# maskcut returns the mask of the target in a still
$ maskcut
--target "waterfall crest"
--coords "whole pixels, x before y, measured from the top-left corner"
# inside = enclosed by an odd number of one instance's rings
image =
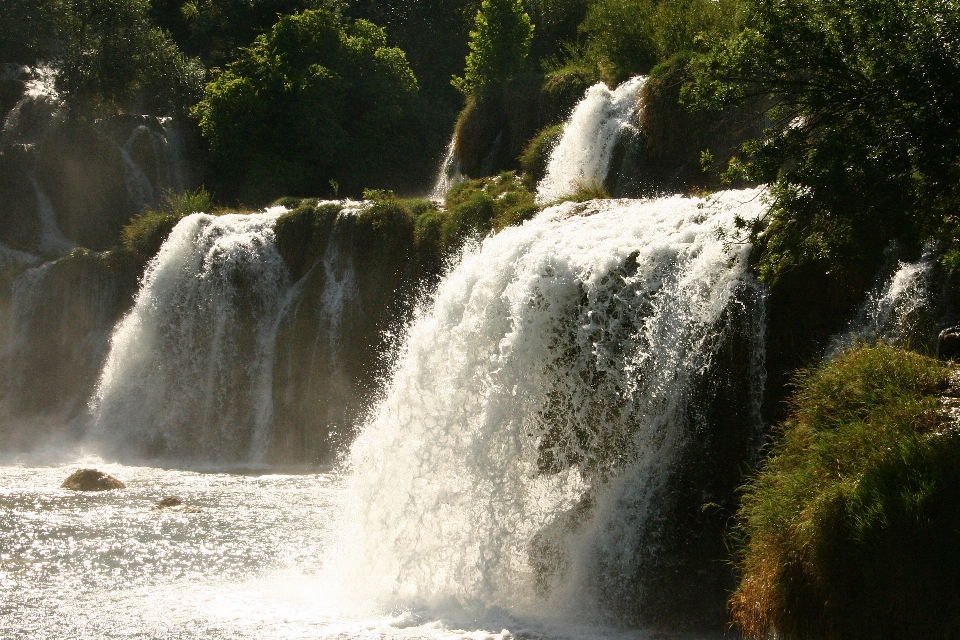
[[[259,214],[214,216],[195,213],[181,221],[148,267],[133,309],[114,331],[109,354],[92,403],[94,439],[103,446],[128,456],[235,462],[262,462],[267,449],[272,408],[271,394],[275,337],[289,289],[287,268],[276,248],[273,227],[282,207]]]
[[[403,606],[500,607],[514,613],[552,610],[562,617],[600,615],[617,584],[642,574],[645,522],[665,498],[662,489],[688,439],[698,381],[716,374],[715,357],[735,332],[743,333],[747,350],[737,353],[755,410],[739,428],[755,431],[763,378],[763,290],[746,269],[749,246],[725,246],[716,231],[732,228],[735,216],[753,217],[762,209],[755,192],[727,192],[707,201],[677,197],[648,201],[599,201],[550,207],[533,220],[486,239],[443,279],[432,303],[416,312],[383,395],[351,449],[349,497],[339,545],[329,560],[343,585],[351,585],[358,597]]]
[[[646,77],[634,77],[611,91],[603,82],[589,88],[584,97],[576,106],[565,126],[563,134],[550,156],[545,177],[537,187],[537,200],[542,203],[548,203],[572,194],[581,185],[602,184],[607,176],[616,143],[624,129],[632,126],[630,122],[636,109],[637,97],[645,82]]]

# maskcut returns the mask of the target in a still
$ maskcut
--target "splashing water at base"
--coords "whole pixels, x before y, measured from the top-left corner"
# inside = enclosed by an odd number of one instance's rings
[[[733,227],[735,215],[754,217],[762,210],[756,192],[726,192],[709,201],[675,197],[652,201],[603,201],[550,208],[523,226],[507,229],[485,241],[442,280],[433,303],[419,311],[410,327],[385,393],[351,450],[347,501],[338,545],[330,556],[333,575],[356,597],[395,606],[460,612],[467,617],[498,609],[521,617],[544,615],[569,622],[610,618],[603,594],[627,572],[642,572],[637,546],[677,451],[685,445],[684,424],[694,382],[713,367],[713,355],[732,334],[731,309],[743,308],[751,352],[737,355],[748,361],[754,398],[762,391],[763,347],[762,291],[747,269],[748,246],[725,246],[716,231]]]
[[[551,153],[545,177],[537,187],[537,202],[548,203],[572,194],[581,186],[602,185],[606,179],[616,143],[624,129],[631,126],[630,121],[636,109],[637,97],[645,82],[646,77],[633,77],[612,91],[602,82],[589,88],[582,100],[578,103],[564,127],[563,135]]]

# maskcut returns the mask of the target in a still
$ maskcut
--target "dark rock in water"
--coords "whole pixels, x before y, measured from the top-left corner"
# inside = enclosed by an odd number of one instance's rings
[[[181,498],[174,496],[168,496],[160,500],[158,504],[153,508],[156,510],[166,509],[166,508],[182,506],[185,504]]]
[[[101,491],[125,488],[125,484],[113,477],[96,469],[82,469],[75,472],[64,481],[61,488],[77,491]]]
[[[956,326],[945,329],[941,331],[938,337],[937,354],[939,358],[953,360],[960,359],[960,326]]]

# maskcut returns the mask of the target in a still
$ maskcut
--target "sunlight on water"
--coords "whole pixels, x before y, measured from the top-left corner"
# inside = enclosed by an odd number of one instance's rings
[[[198,472],[117,465],[86,459],[77,464],[48,466],[0,466],[0,638],[414,638],[491,640],[509,637],[586,637],[647,638],[642,632],[551,627],[549,623],[521,622],[494,611],[482,620],[455,620],[413,611],[385,611],[348,604],[340,598],[341,586],[324,577],[320,560],[330,537],[342,485],[336,473],[276,473]],[[58,487],[77,467],[94,466],[126,482],[127,489],[95,493],[72,492]],[[154,510],[159,499],[173,494],[184,500],[189,510]]]

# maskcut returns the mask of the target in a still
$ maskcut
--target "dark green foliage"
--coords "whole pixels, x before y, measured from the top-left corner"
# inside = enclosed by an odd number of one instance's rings
[[[896,638],[960,638],[960,432],[943,408],[940,396],[952,392],[949,387],[950,368],[932,359],[881,345],[850,350],[820,369],[804,373],[797,381],[789,418],[779,430],[762,472],[746,485],[738,518],[740,585],[730,600],[735,622],[748,637],[822,640]]]
[[[679,53],[696,50],[699,36],[721,37],[734,34],[739,27],[741,0],[596,0],[591,6],[580,28],[586,40],[585,49],[577,54],[597,67],[603,79],[610,84],[616,84],[633,75],[647,73],[657,64]]]
[[[158,25],[171,32],[178,45],[189,55],[199,57],[207,67],[221,67],[234,60],[238,48],[249,45],[255,37],[269,30],[279,16],[310,9],[327,8],[338,11],[340,3],[333,0],[151,0],[152,13]]]
[[[534,27],[520,0],[483,0],[475,19],[475,30],[470,32],[470,52],[467,56],[463,78],[455,77],[452,84],[465,95],[483,94],[493,85],[505,83],[521,70],[529,54],[533,38]]]
[[[894,239],[904,247],[916,247],[930,235],[957,238],[955,225],[943,226],[945,214],[954,214],[960,201],[960,84],[956,80],[960,71],[960,11],[956,4],[924,0],[867,0],[863,2],[748,0],[748,28],[703,58],[694,95],[703,102],[727,104],[756,99],[767,100],[772,124],[763,137],[745,147],[749,162],[732,165],[730,175],[772,184],[773,205],[760,272],[770,281],[794,266],[810,260],[826,260],[833,269],[873,269],[880,260],[880,252]]]
[[[241,51],[238,59],[212,83],[195,111],[226,193],[256,203],[269,201],[282,192],[325,193],[331,189],[331,180],[341,185],[340,193],[359,193],[360,185],[399,180],[415,168],[410,158],[415,140],[409,126],[418,86],[401,50],[387,46],[385,31],[364,19],[345,24],[333,11],[318,10],[281,18],[269,32]]]
[[[59,0],[3,0],[0,4],[0,62],[17,62],[22,64],[31,65],[48,56],[54,50],[57,27],[56,22]]]
[[[98,111],[109,107],[168,115],[179,109],[185,110],[201,96],[205,70],[197,62],[184,56],[167,33],[154,25],[149,17],[149,0],[62,0],[59,29],[60,44],[66,50],[57,80],[58,87],[70,101]]]
[[[186,216],[196,212],[213,213],[213,205],[211,196],[204,188],[194,191],[181,194],[167,193],[157,209],[148,209],[141,215],[134,218],[122,230],[122,239],[124,248],[145,262],[155,256],[177,223]]]

